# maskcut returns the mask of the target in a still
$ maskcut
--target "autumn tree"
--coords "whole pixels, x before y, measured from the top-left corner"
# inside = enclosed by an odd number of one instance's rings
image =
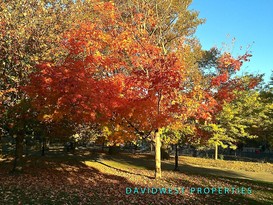
[[[121,20],[112,2],[105,2],[89,1],[91,10],[93,14],[88,21],[80,22],[75,22],[75,27],[72,27],[63,37],[63,41],[60,47],[66,49],[68,53],[61,64],[57,65],[52,62],[44,62],[37,66],[37,72],[32,74],[30,84],[24,88],[33,99],[33,104],[39,111],[39,115],[41,119],[55,121],[65,118],[75,122],[102,122],[112,117],[118,107],[123,104],[124,97],[120,94],[125,85],[124,79],[135,66],[140,66],[140,62],[148,56],[138,57],[141,48],[143,50],[145,31],[141,39],[136,38],[133,34],[137,33],[134,24],[129,24]],[[107,11],[107,16],[103,13]]]
[[[98,2],[94,1],[91,7],[94,15],[91,21],[79,22],[78,26],[66,33],[62,46],[68,50],[68,54],[61,65],[55,65],[50,62],[41,63],[38,67],[38,71],[32,75],[30,85],[25,88],[32,99],[41,116],[55,120],[66,118],[76,122],[92,121],[103,123],[109,121],[114,123],[112,132],[117,138],[121,134],[119,130],[129,129],[138,131],[138,134],[146,133],[153,135],[156,143],[156,177],[161,177],[160,158],[160,138],[159,129],[171,123],[174,118],[181,117],[190,109],[186,107],[188,98],[193,100],[192,96],[196,95],[198,88],[190,79],[198,79],[198,71],[195,78],[189,74],[195,71],[189,69],[184,58],[193,51],[184,38],[177,41],[176,46],[170,47],[169,52],[162,52],[162,47],[157,44],[155,39],[143,26],[141,13],[137,13],[129,20],[124,18],[111,2]],[[154,17],[149,17],[152,22]]]
[[[146,30],[148,34],[147,40],[160,49],[158,55],[162,55],[154,63],[154,68],[147,67],[146,76],[140,72],[136,74],[136,81],[141,81],[138,86],[144,93],[139,100],[132,100],[136,104],[129,107],[133,108],[135,105],[144,107],[134,107],[135,111],[124,118],[137,132],[152,134],[156,145],[156,177],[161,177],[160,158],[160,142],[158,130],[164,127],[164,125],[168,125],[167,120],[170,119],[185,118],[187,114],[186,110],[194,110],[194,103],[187,107],[185,102],[191,98],[192,101],[199,89],[196,83],[200,77],[200,72],[196,66],[196,62],[200,55],[196,51],[201,50],[196,40],[189,38],[194,32],[197,26],[205,21],[202,19],[198,19],[198,12],[188,10],[191,1],[135,1],[127,1],[123,4],[124,1],[116,1],[118,6],[122,8],[122,16],[126,21],[130,21],[132,17],[136,16],[142,20],[138,30]],[[163,111],[172,100],[173,105],[184,104],[184,115],[180,113],[171,112],[170,110]],[[180,71],[176,71],[172,70],[172,64],[168,58],[168,55],[176,56],[177,64],[182,63],[180,66]],[[179,83],[175,85],[171,80],[175,80],[178,75],[180,75]],[[177,93],[173,95],[165,94],[173,91]],[[134,8],[128,11],[123,8],[125,7]],[[156,63],[162,57],[161,64]],[[174,77],[174,74],[181,73]],[[170,113],[164,116],[163,113]],[[180,119],[182,124],[184,119]],[[179,99],[178,93],[181,94]],[[192,106],[192,109],[187,108]],[[146,85],[143,86],[145,81]]]
[[[231,148],[235,148],[235,142],[239,139],[235,137],[254,137],[245,131],[246,127],[242,122],[232,118],[238,110],[234,109],[230,109],[227,107],[232,106],[233,101],[241,98],[241,96],[236,94],[237,93],[244,90],[250,90],[256,87],[261,80],[261,76],[248,75],[241,77],[236,77],[236,74],[240,69],[243,63],[249,61],[251,54],[247,52],[243,56],[234,57],[228,52],[221,53],[218,49],[214,48],[208,51],[204,51],[203,56],[199,62],[199,65],[205,70],[203,71],[204,77],[204,98],[203,102],[199,108],[199,111],[197,117],[198,122],[197,125],[199,128],[204,130],[203,134],[210,135],[212,136],[199,136],[207,139],[209,144],[215,146],[215,157],[217,160],[218,152],[218,146],[226,147],[228,143]],[[235,113],[228,113],[228,110]]]
[[[66,54],[62,47],[59,47],[62,35],[67,28],[71,27],[71,22],[74,22],[76,18],[84,17],[83,12],[79,12],[81,6],[85,6],[84,3],[77,1],[58,1],[54,0],[44,1],[11,0],[9,1],[2,1],[0,5],[0,82],[0,109],[1,127],[7,126],[7,113],[14,112],[13,116],[17,117],[13,119],[8,119],[15,125],[22,128],[16,135],[16,145],[18,147],[15,159],[20,161],[22,157],[20,150],[22,150],[22,144],[24,136],[24,132],[27,126],[25,123],[29,119],[20,111],[24,109],[17,109],[17,107],[25,107],[24,102],[29,100],[25,93],[21,88],[27,84],[29,79],[29,74],[36,70],[36,64],[41,61],[49,61],[60,62]],[[33,109],[28,109],[28,112],[34,112]]]
[[[252,125],[249,129],[248,132],[257,136],[259,137],[255,140],[259,143],[264,145],[268,147],[272,147],[273,146],[272,129],[273,117],[272,113],[273,103],[272,105],[273,99],[273,95],[271,82],[268,82],[269,86],[265,86],[268,87],[257,91],[252,94],[257,98],[253,98],[256,100],[252,102],[255,106],[252,106],[250,110],[257,110],[260,112],[256,112],[256,115],[252,122],[251,120]]]
[[[199,92],[198,81],[200,74],[196,68],[195,75],[188,70],[187,63],[184,59],[192,50],[187,50],[185,45],[181,45],[177,51],[166,54],[158,53],[154,58],[151,63],[144,67],[144,70],[136,70],[129,75],[127,85],[131,85],[125,95],[128,101],[128,105],[125,110],[120,114],[124,115],[123,119],[128,122],[130,126],[143,133],[151,131],[150,132],[155,144],[156,172],[155,171],[156,178],[161,176],[160,160],[161,134],[160,130],[178,120],[180,120],[182,124],[189,114],[197,111],[197,103],[193,100],[198,98]]]

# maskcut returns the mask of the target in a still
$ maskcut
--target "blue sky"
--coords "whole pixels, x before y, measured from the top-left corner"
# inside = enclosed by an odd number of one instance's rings
[[[215,46],[219,48],[223,48],[223,42],[230,46],[224,48],[236,56],[244,53],[248,49],[252,52],[253,56],[250,62],[245,63],[239,74],[246,72],[255,74],[260,73],[266,73],[264,78],[267,83],[271,75],[271,71],[273,70],[273,0],[194,0],[189,9],[195,10],[200,12],[199,17],[206,19],[206,23],[198,27],[196,34],[205,50]],[[231,46],[233,37],[235,40],[234,46]],[[239,49],[242,45],[242,50]]]

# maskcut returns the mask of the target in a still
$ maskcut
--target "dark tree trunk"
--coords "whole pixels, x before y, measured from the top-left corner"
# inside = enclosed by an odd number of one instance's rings
[[[41,149],[42,153],[41,151],[41,156],[45,156],[45,153],[46,141],[44,137],[42,140],[42,151]]]
[[[22,166],[23,150],[23,142],[24,136],[22,132],[19,132],[16,137],[15,140],[15,150],[14,165],[12,171],[13,172],[17,171],[21,171],[22,170]]]
[[[29,155],[29,151],[28,147],[29,143],[28,144],[28,139],[26,139],[25,142],[25,155],[28,156]]]
[[[0,156],[3,155],[4,155],[3,147],[3,143],[0,137]]]
[[[133,147],[133,153],[134,155],[137,151],[137,147],[136,143]]]
[[[179,171],[178,157],[178,147],[176,143],[175,146],[175,166],[174,171]]]

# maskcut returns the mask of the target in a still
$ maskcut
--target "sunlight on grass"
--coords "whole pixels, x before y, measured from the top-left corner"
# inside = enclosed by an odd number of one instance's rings
[[[129,170],[132,169],[146,169],[146,167],[144,166],[135,165],[128,163],[127,163],[123,161],[120,162],[119,160],[119,162],[110,160],[103,160],[103,163],[108,164],[106,165],[112,166],[116,168],[125,169]]]
[[[210,167],[222,168],[232,170],[250,171],[253,172],[267,172],[273,174],[273,164],[269,163],[260,163],[250,162],[232,161],[218,160],[201,158],[193,157],[181,156],[179,157],[179,161],[181,164],[186,163],[184,164],[189,164],[201,166]]]

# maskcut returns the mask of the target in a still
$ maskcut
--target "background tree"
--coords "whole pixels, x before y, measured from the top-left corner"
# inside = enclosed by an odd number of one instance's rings
[[[64,49],[58,45],[63,40],[61,36],[74,20],[78,16],[71,12],[83,4],[72,1],[57,1],[53,0],[47,1],[30,1],[22,0],[18,1],[12,0],[10,1],[2,1],[0,7],[0,82],[0,115],[2,126],[5,126],[7,118],[4,115],[16,109],[16,117],[15,122],[19,118],[22,120],[21,125],[22,129],[27,129],[26,120],[23,116],[23,113],[18,112],[17,107],[24,107],[24,102],[29,100],[25,93],[21,88],[27,84],[29,79],[29,74],[35,71],[37,62],[49,60],[53,62],[59,62],[66,53]],[[22,132],[16,134],[16,142],[17,150],[22,150],[22,141],[24,137]],[[20,159],[22,155],[18,152],[15,159]]]
[[[259,137],[255,140],[264,147],[268,148],[273,146],[272,130],[272,126],[273,120],[272,122],[273,117],[272,112],[273,105],[272,104],[273,101],[272,88],[268,87],[268,88],[256,91],[256,95],[258,95],[257,99],[256,97],[258,106],[251,109],[259,109],[259,114],[257,111],[256,117],[253,121],[253,125],[249,130],[249,132]],[[269,87],[271,83],[269,81]]]
[[[218,152],[218,146],[227,147],[223,142],[229,143],[232,148],[235,148],[234,144],[236,141],[236,136],[247,137],[252,138],[253,136],[245,131],[246,127],[241,121],[236,118],[232,118],[240,111],[227,107],[232,106],[232,102],[237,99],[242,99],[238,92],[244,90],[249,91],[257,86],[261,80],[261,76],[254,76],[250,75],[241,77],[235,77],[236,72],[239,71],[243,63],[249,61],[250,56],[252,55],[247,52],[243,55],[236,58],[229,53],[226,52],[222,53],[216,48],[212,48],[211,50],[203,52],[203,57],[200,59],[199,64],[203,69],[204,82],[203,87],[205,95],[204,96],[204,100],[199,109],[199,113],[197,117],[199,129],[204,129],[206,135],[212,135],[203,138],[208,139],[208,143],[215,146],[215,157],[217,160]]]
[[[162,135],[161,133],[162,142],[167,145],[174,145],[175,153],[175,164],[174,171],[179,171],[179,161],[178,159],[179,155],[178,150],[178,146],[187,144],[191,144],[193,137],[195,134],[195,128],[194,124],[189,121],[191,120],[188,120],[188,122],[181,123],[181,121],[177,121],[176,123],[172,123],[171,125],[167,127],[162,129]]]

